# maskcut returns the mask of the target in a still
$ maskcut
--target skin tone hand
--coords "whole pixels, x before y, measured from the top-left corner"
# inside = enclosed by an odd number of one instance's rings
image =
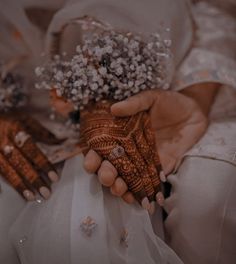
[[[8,113],[0,113],[0,132],[1,136],[0,141],[0,174],[27,200],[31,201],[35,199],[35,194],[38,192],[43,198],[48,199],[51,193],[50,188],[51,183],[58,181],[58,176],[52,164],[47,159],[37,146],[34,140],[49,144],[56,144],[61,142],[50,132],[34,119],[22,113],[17,112],[17,114],[13,112]]]
[[[217,92],[219,85],[213,84],[203,84],[185,89],[183,93],[178,93],[170,91],[147,91],[132,97],[127,100],[115,104],[111,107],[111,111],[114,116],[130,116],[142,111],[149,110],[152,127],[155,132],[157,146],[162,165],[166,175],[170,173],[179,163],[182,157],[201,137],[207,129],[208,122],[206,116]],[[119,177],[118,173],[114,166],[108,161],[103,161],[99,155],[94,150],[90,150],[85,159],[84,165],[86,170],[92,173],[98,172],[98,177],[101,183],[105,186],[110,187],[112,193],[117,196],[121,197],[128,203],[134,202],[134,196],[128,191],[128,187],[121,177]]]
[[[204,133],[208,125],[207,116],[217,91],[220,85],[212,83],[207,83],[193,86],[185,89],[181,93],[162,91],[147,91],[132,97],[125,101],[114,104],[111,108],[111,112],[114,116],[121,117],[131,116],[144,111],[149,111],[151,125],[155,132],[156,142],[158,147],[158,151],[165,174],[169,174],[181,160],[183,154],[196,143]],[[97,173],[99,181],[105,186],[110,188],[111,192],[115,195],[120,197],[128,203],[133,203],[135,199],[124,180],[120,176],[116,168],[107,160],[103,160],[101,156],[91,148],[87,153],[85,158],[84,165],[85,169],[91,173]],[[73,109],[72,105],[57,97],[53,91],[51,94],[52,103],[59,113],[65,116]],[[161,196],[158,200],[160,205],[164,204]],[[164,180],[164,175],[161,179]]]
[[[107,166],[107,170],[105,170],[105,177],[103,183],[105,186],[109,186],[110,174],[116,174],[122,179],[121,184],[126,183],[123,186],[131,191],[126,194],[127,197],[135,197],[144,208],[152,212],[155,206],[154,201],[164,200],[161,192],[160,177],[163,173],[159,158],[155,150],[155,136],[152,130],[149,116],[147,112],[143,111],[129,117],[116,117],[111,114],[110,109],[112,101],[103,101],[89,104],[84,110],[80,111],[80,145],[85,155],[91,149],[87,155],[88,159],[92,152],[100,155],[95,154],[92,158],[97,160],[100,165],[102,158],[104,161],[103,165]],[[52,90],[50,95],[52,105],[57,112],[64,116],[68,116],[73,109],[72,105],[56,95],[55,91]],[[118,150],[122,150],[123,154],[117,156]],[[91,173],[97,169],[90,168]],[[98,171],[98,178],[100,178],[100,171]],[[107,177],[108,182],[105,181]]]

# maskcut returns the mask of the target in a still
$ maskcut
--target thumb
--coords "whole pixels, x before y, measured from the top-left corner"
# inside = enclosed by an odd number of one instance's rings
[[[130,116],[134,115],[139,112],[145,111],[150,109],[154,102],[157,98],[157,92],[153,90],[151,91],[145,91],[131,97],[123,101],[116,103],[111,106],[111,112],[114,116],[118,116],[122,117],[126,116]]]

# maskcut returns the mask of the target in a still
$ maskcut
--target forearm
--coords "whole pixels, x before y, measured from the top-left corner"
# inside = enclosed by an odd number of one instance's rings
[[[199,83],[201,84],[196,84],[188,87],[181,91],[179,92],[195,100],[201,108],[204,114],[207,115],[210,111],[216,95],[221,85],[222,84],[214,83]]]

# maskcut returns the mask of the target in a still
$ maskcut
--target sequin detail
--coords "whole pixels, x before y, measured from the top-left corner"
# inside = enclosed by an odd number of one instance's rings
[[[91,237],[92,234],[95,230],[97,226],[96,222],[89,216],[80,224],[80,228],[81,230],[86,236]]]
[[[128,245],[128,231],[125,229],[123,229],[121,234],[120,243],[122,245],[126,247],[127,249]]]
[[[24,244],[27,240],[28,238],[25,236],[24,236],[19,240],[19,244]]]

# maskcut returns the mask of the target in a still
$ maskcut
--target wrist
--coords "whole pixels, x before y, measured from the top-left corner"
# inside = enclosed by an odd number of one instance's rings
[[[207,116],[209,113],[214,102],[216,96],[221,85],[222,84],[216,83],[203,83],[199,84],[196,84],[188,87],[181,91],[181,93],[188,97],[192,98],[199,106],[203,113]]]

